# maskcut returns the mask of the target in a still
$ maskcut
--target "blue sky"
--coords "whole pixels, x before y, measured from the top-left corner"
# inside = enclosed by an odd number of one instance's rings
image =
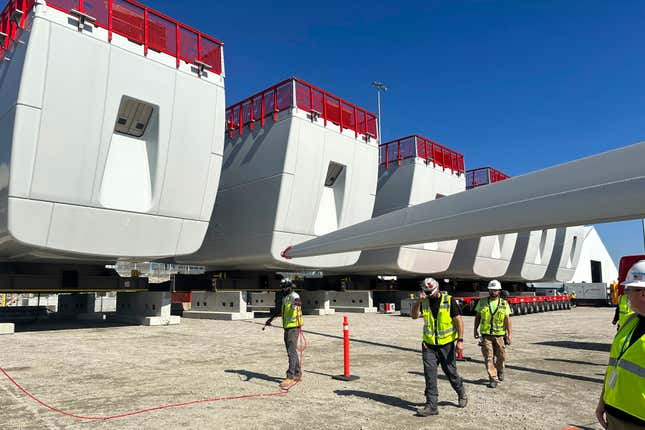
[[[331,1],[313,3],[289,0],[271,1],[180,2],[165,0],[146,0],[146,4],[224,41],[227,76],[227,105],[290,76],[296,76],[376,112],[375,94],[370,82],[380,79],[390,88],[383,98],[383,134],[386,141],[417,132],[465,154],[467,169],[488,164],[515,175],[645,140],[645,25],[645,2],[638,0],[609,1],[581,0],[452,0],[411,2]],[[596,226],[615,261],[622,255],[643,252],[643,236],[640,220]]]

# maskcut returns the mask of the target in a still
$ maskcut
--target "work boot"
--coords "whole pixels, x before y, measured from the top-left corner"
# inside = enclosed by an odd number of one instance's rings
[[[504,372],[502,371],[498,371],[498,381],[501,382],[504,380]]]
[[[460,408],[464,408],[467,406],[468,402],[468,398],[465,392],[460,395],[459,394],[458,403],[458,407]]]
[[[417,415],[419,416],[426,417],[436,415],[438,415],[438,410],[437,406],[425,405],[425,407],[417,411]]]
[[[295,382],[293,379],[287,378],[280,382],[279,386],[282,388],[287,388],[295,384]]]
[[[497,382],[494,377],[489,379],[488,388],[496,388],[497,386]]]

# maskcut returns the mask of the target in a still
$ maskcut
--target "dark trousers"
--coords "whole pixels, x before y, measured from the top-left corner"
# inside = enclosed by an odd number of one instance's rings
[[[460,397],[465,395],[465,391],[462,379],[457,372],[455,356],[455,344],[451,343],[441,346],[437,346],[431,345],[427,347],[422,343],[423,352],[422,350],[426,386],[425,393],[426,399],[426,403],[432,407],[436,407],[438,403],[438,389],[437,382],[438,366],[440,365],[443,371],[448,378],[453,389],[457,392]]]
[[[289,366],[286,375],[288,379],[293,379],[294,377],[301,376],[301,372],[299,358],[297,348],[297,343],[299,335],[299,330],[298,326],[293,328],[289,328],[284,330],[284,341],[286,348],[288,356]]]

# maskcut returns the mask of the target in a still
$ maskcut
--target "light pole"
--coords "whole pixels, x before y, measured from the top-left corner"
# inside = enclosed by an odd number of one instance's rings
[[[377,81],[373,81],[372,84],[376,88],[377,92],[377,98],[378,120],[378,138],[379,142],[383,142],[382,138],[381,123],[381,92],[387,92],[387,87],[382,83]]]
[[[645,250],[645,219],[640,220],[642,221],[643,235],[643,240],[644,252]]]

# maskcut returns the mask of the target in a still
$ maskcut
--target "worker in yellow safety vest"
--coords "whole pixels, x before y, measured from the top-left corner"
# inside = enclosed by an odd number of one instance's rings
[[[625,288],[625,294],[633,312],[622,324],[611,346],[609,362],[605,377],[604,385],[596,411],[597,419],[603,428],[611,430],[628,430],[645,428],[645,260],[641,260],[632,266],[623,284]]]
[[[478,339],[481,332],[481,348],[489,378],[488,388],[496,388],[498,383],[504,380],[504,364],[507,358],[506,344],[512,343],[512,328],[510,318],[510,304],[500,296],[502,286],[498,280],[491,280],[488,285],[489,297],[480,299],[475,308],[476,315],[474,323],[474,337]]]
[[[617,326],[617,330],[619,330],[625,322],[633,313],[630,305],[627,299],[627,294],[622,294],[624,295],[619,296],[612,324]]]
[[[456,363],[456,350],[463,351],[463,322],[459,306],[454,298],[447,294],[440,292],[438,282],[432,278],[425,278],[421,284],[422,290],[419,294],[419,298],[410,311],[412,319],[417,319],[422,316],[423,320],[422,356],[424,368],[426,405],[417,411],[417,415],[425,417],[438,414],[438,389],[437,385],[438,367],[440,366],[446,375],[452,387],[458,393],[458,406],[462,408],[466,407],[468,400],[463,381],[457,372]]]
[[[302,377],[300,362],[297,349],[297,345],[300,332],[303,325],[302,310],[302,305],[300,297],[294,290],[294,285],[291,280],[286,278],[281,280],[281,287],[282,295],[281,306],[278,307],[279,300],[276,300],[276,307],[274,312],[266,322],[264,326],[270,326],[272,321],[278,316],[282,315],[282,322],[284,330],[284,341],[288,357],[288,369],[286,373],[286,378],[280,383],[280,387],[287,388],[300,381]]]

